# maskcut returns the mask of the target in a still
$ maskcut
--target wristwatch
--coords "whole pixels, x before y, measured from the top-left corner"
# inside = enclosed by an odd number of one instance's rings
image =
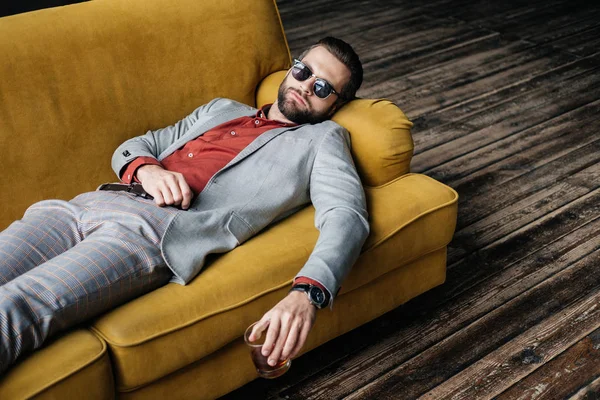
[[[329,304],[330,298],[328,291],[323,291],[320,287],[310,284],[304,283],[300,283],[293,286],[290,291],[301,291],[306,292],[310,303],[319,309],[325,308]]]

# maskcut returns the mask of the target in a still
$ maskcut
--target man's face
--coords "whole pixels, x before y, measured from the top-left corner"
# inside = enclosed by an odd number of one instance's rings
[[[311,77],[304,81],[297,81],[289,71],[279,88],[277,103],[280,111],[289,120],[298,124],[307,123],[317,123],[328,119],[335,109],[332,107],[338,98],[338,94],[331,93],[325,100],[318,97],[313,93],[313,87],[316,77]],[[324,79],[332,85],[336,92],[340,93],[342,88],[350,79],[350,70],[324,47],[318,46],[309,51],[301,61],[312,71],[315,76]]]

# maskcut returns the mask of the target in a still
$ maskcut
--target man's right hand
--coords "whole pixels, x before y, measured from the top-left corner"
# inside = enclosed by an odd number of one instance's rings
[[[156,204],[161,207],[167,205],[179,206],[185,210],[189,208],[193,197],[193,193],[182,174],[166,170],[158,165],[149,165],[140,166],[136,172],[136,176],[141,183],[145,191],[154,197]]]

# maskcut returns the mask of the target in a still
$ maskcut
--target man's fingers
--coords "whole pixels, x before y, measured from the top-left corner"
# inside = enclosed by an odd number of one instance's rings
[[[258,339],[262,336],[262,333],[266,328],[269,324],[270,320],[266,318],[260,321],[254,325],[254,326],[248,339],[252,342],[256,341]]]
[[[188,209],[191,203],[193,193],[191,189],[187,183],[183,175],[178,173],[174,173],[170,175],[165,181],[167,188],[170,193],[165,198],[166,204],[170,205],[179,206],[183,209]]]
[[[160,181],[156,183],[156,192],[159,194],[158,199],[162,201],[157,201],[156,202],[160,207],[173,204],[173,197],[168,185],[165,181]],[[156,197],[155,195],[155,200],[157,200],[157,195]]]
[[[266,357],[270,355],[273,348],[276,340],[279,334],[280,325],[281,323],[279,315],[272,315],[270,324],[269,325],[265,341],[262,347],[262,354]]]
[[[183,176],[182,175],[179,181],[179,186],[180,192],[182,196],[182,199],[180,203],[182,209],[186,210],[190,207],[191,201],[193,197],[193,193],[191,189]]]
[[[184,177],[181,173],[164,170],[161,166],[157,168],[148,168],[144,169],[142,185],[147,192],[155,198],[155,203],[161,207],[167,205],[179,206],[183,209],[188,209],[191,204],[193,193]]]
[[[157,189],[157,190],[150,192],[149,190],[148,193],[150,194],[154,197],[154,201],[157,205],[161,207],[165,205],[165,201],[163,196],[160,190]]]
[[[292,351],[289,357],[289,358],[293,358],[297,355],[304,345],[308,336],[309,332],[311,328],[311,324],[307,322],[305,322],[300,333],[295,347]]]
[[[176,205],[174,206],[180,205],[183,198],[180,187],[178,178],[174,175],[169,175],[168,179],[165,182],[171,198],[164,197],[168,205]]]
[[[293,349],[295,349],[297,341],[299,337],[300,332],[303,326],[302,320],[296,319],[291,327],[284,346],[281,357],[283,359],[288,359]]]
[[[271,320],[262,349],[262,355],[266,357],[270,366],[274,366],[280,360],[284,360],[295,356],[303,346],[315,320],[316,314],[316,308],[307,301],[306,296],[302,296],[297,292],[290,292],[287,296],[276,305],[268,314]]]
[[[278,336],[275,343],[276,343],[269,357],[268,361],[269,365],[273,366],[279,361],[290,330],[291,322],[291,316],[283,316]]]

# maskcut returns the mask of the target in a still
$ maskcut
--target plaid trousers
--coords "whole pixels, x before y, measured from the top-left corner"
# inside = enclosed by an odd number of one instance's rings
[[[159,207],[153,202],[125,192],[96,191],[80,195],[68,202],[59,200],[46,200],[32,205],[21,220],[15,222],[0,234],[0,375],[23,354],[41,346],[48,337],[166,284],[173,275],[161,256],[160,242],[167,225],[179,210],[172,207]]]

